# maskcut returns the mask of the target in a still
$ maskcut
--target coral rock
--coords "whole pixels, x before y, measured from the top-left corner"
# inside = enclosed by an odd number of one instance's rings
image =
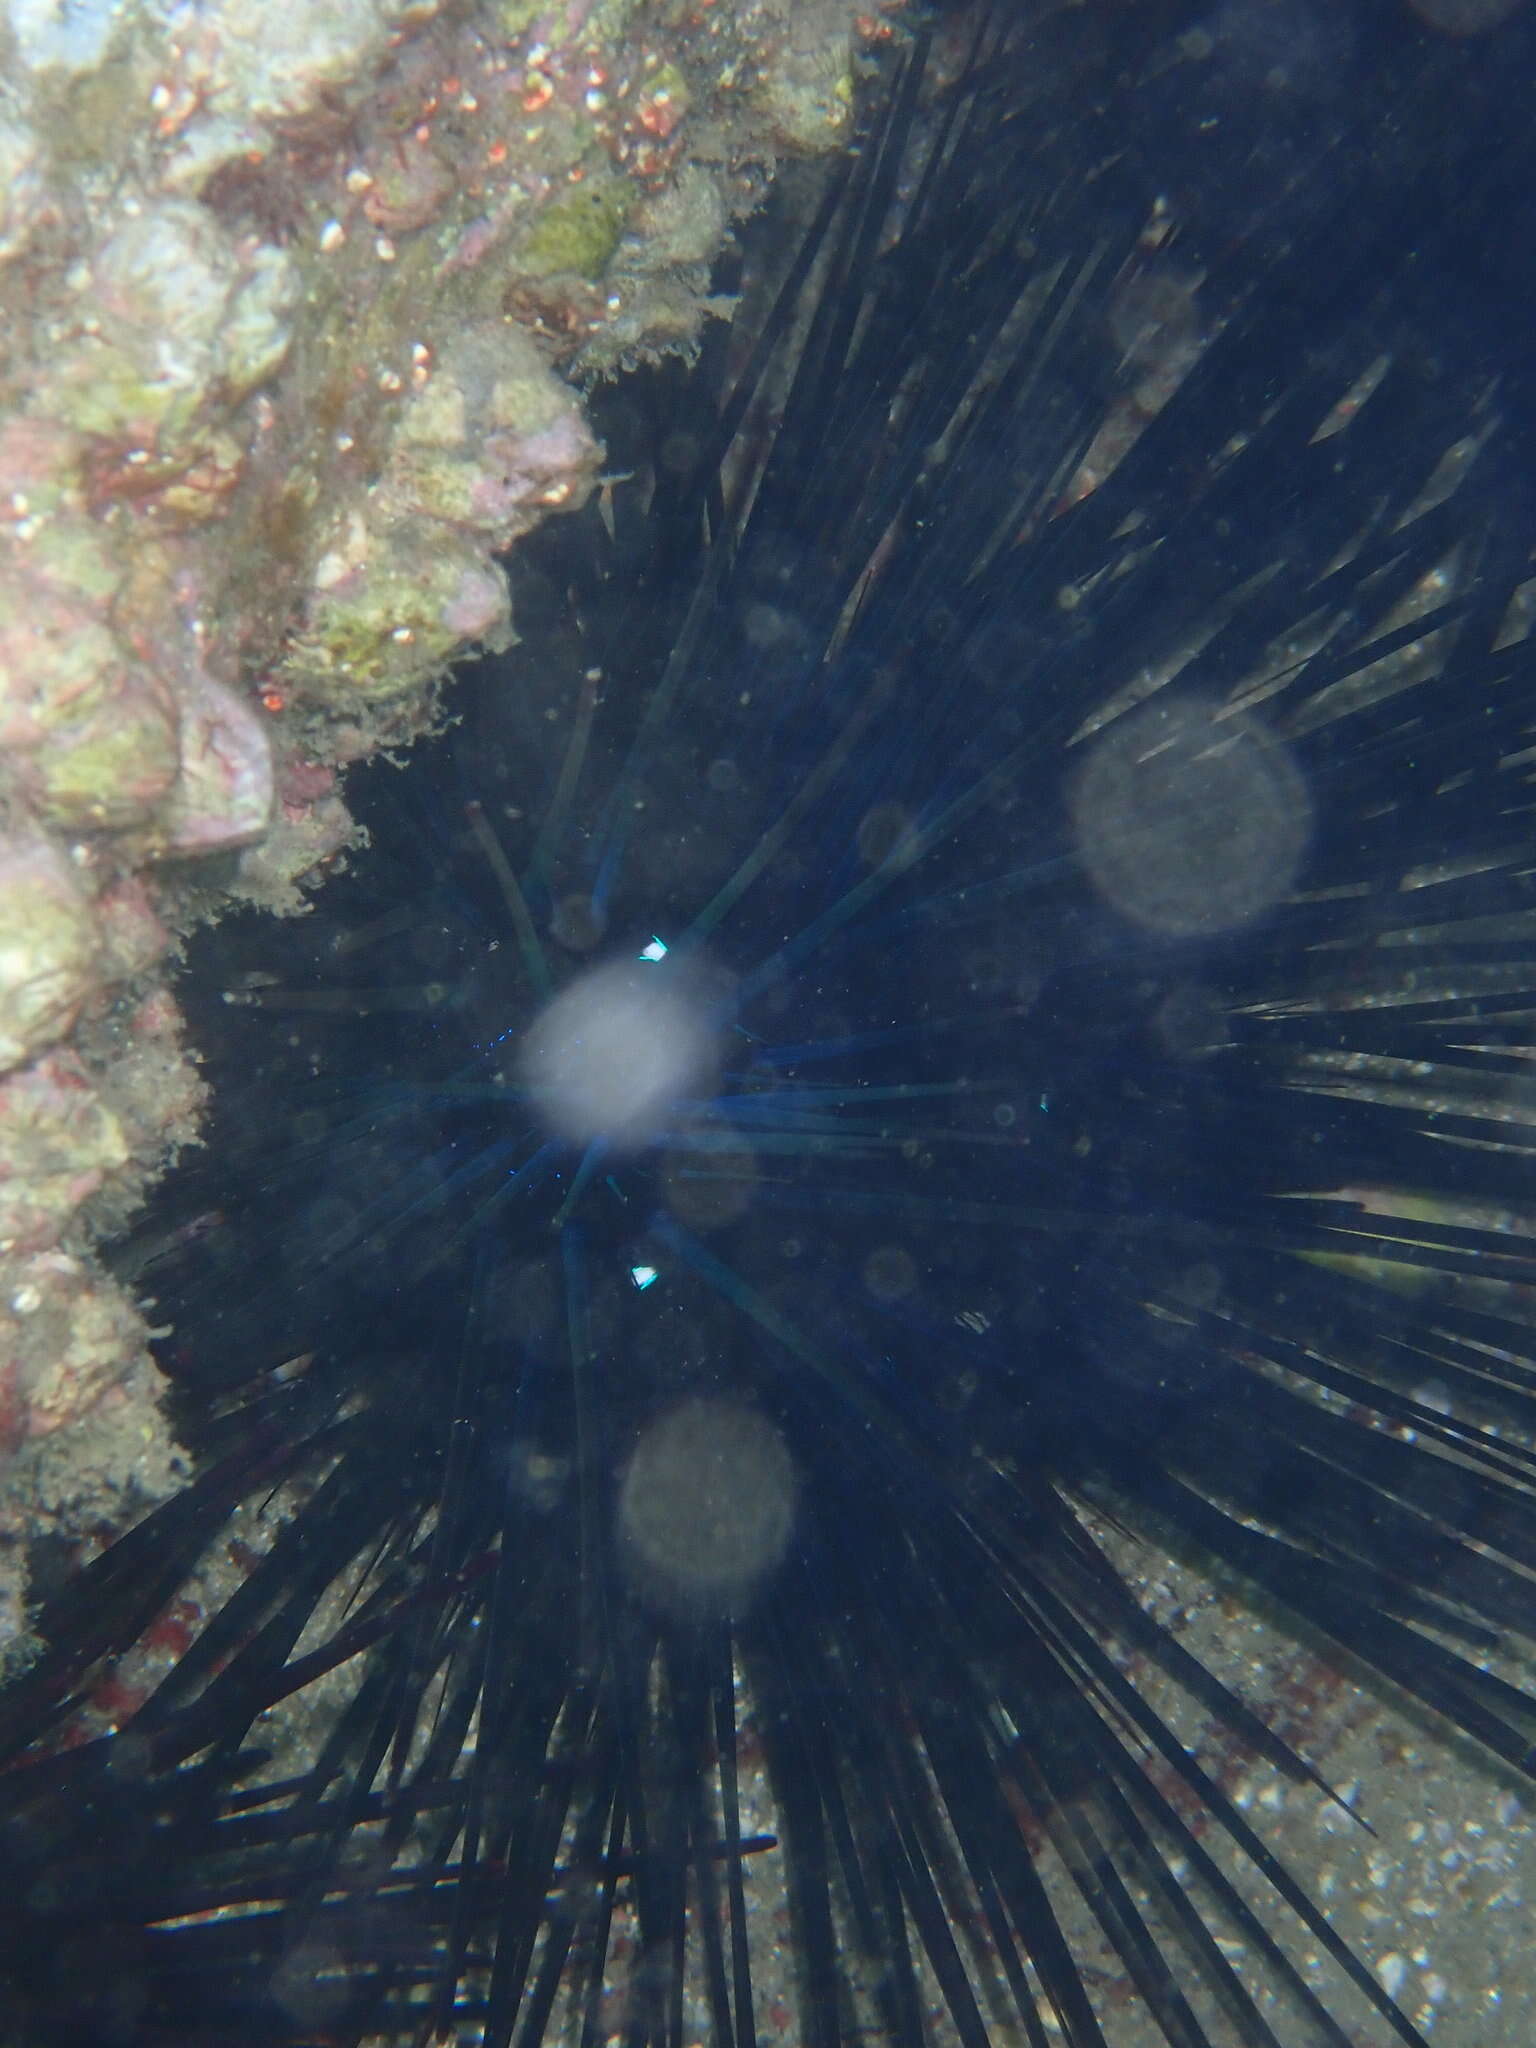
[[[147,442],[152,447],[174,446],[215,391],[232,398],[245,395],[277,368],[288,348],[297,281],[287,255],[273,247],[232,238],[206,209],[190,201],[173,199],[131,211],[79,281],[84,298],[74,345],[42,383],[33,409],[90,434]]]
[[[6,1146],[0,1157],[0,1251],[41,1251],[54,1246],[79,1206],[128,1163],[129,1150],[121,1125],[97,1092],[83,1063],[73,1053],[48,1054],[0,1083],[0,1127],[6,1132]]]
[[[267,827],[273,811],[274,780],[270,741],[257,711],[233,689],[196,671],[182,684],[180,775],[175,788],[161,812],[162,852],[201,853],[243,845],[260,837]]]
[[[483,324],[456,336],[446,347],[428,384],[401,416],[380,495],[405,512],[418,512],[485,532],[497,548],[508,544],[551,509],[568,509],[585,501],[601,455],[572,391],[553,376],[532,342],[505,322]]]
[[[116,1291],[94,1280],[81,1263],[56,1252],[34,1260],[30,1277],[13,1295],[30,1308],[28,1334],[33,1337],[18,1378],[27,1436],[44,1436],[88,1413],[123,1376],[125,1356],[131,1358],[142,1340],[142,1327],[135,1313]]]
[[[42,818],[66,831],[114,830],[145,821],[176,782],[178,766],[177,710],[169,688],[141,668],[120,670],[91,695],[38,759],[35,802]]]
[[[91,904],[63,852],[42,838],[0,841],[0,1069],[12,1067],[68,1032],[95,983],[100,936]]]
[[[464,643],[459,622],[467,616],[482,624],[487,644],[506,644],[511,610],[505,584],[480,548],[443,525],[382,516],[377,527],[350,526],[341,546],[322,562],[323,582],[290,657],[289,675],[310,692],[345,695],[358,693],[376,701],[398,697],[439,675]]]

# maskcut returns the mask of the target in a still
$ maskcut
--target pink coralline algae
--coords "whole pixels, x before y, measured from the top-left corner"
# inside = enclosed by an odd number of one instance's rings
[[[247,698],[204,674],[194,673],[183,680],[180,698],[179,774],[162,812],[163,851],[185,854],[230,848],[261,839],[271,819],[274,787],[271,743],[259,714]]]

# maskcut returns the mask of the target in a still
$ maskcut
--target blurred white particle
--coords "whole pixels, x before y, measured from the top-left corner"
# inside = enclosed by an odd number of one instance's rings
[[[697,994],[675,970],[657,973],[648,950],[645,964],[606,966],[580,977],[545,1007],[522,1043],[521,1066],[525,1083],[553,1130],[576,1143],[635,1147],[657,1137],[682,1100],[707,1085],[713,1037]]]
[[[1198,699],[1158,695],[1114,723],[1094,742],[1068,794],[1079,856],[1095,888],[1116,910],[1138,925],[1176,938],[1221,933],[1248,923],[1285,897],[1296,877],[1310,834],[1310,808],[1302,778],[1286,749],[1252,715],[1231,714]]]
[[[697,1396],[683,1401],[649,1423],[642,1431],[620,1480],[617,1525],[630,1575],[650,1602],[687,1619],[740,1614],[784,1555],[792,1530],[798,1489],[793,1462],[777,1427],[759,1411],[732,1400]]]

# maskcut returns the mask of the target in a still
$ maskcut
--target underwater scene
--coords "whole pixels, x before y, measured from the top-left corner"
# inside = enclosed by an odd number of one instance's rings
[[[186,1480],[112,1543],[37,1559],[33,1649],[0,1693],[0,2038],[8,2048],[426,2048],[1523,2048],[1536,2017],[1536,11],[1493,0],[962,0],[892,10],[866,40],[845,148],[785,163],[716,266],[701,343],[591,381],[597,488],[505,557],[516,641],[457,670],[431,736],[348,776],[365,835],[294,918],[237,913],[190,939],[180,982],[213,1118],[111,1256],[153,1324]]]

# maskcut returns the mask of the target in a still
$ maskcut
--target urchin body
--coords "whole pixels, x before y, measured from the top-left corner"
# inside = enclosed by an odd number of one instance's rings
[[[135,1721],[121,1924],[177,1927],[154,1961],[155,2025],[379,2038],[460,2024],[492,2040],[754,2038],[769,1968],[755,1903],[788,1904],[803,2043],[921,2039],[930,2006],[964,2039],[1101,2041],[1095,1970],[1181,2045],[1218,2009],[1243,2045],[1272,2041],[1271,2002],[1332,2044],[1349,2010],[1385,2039],[1417,2036],[1126,1669],[1140,1655],[1277,1774],[1316,1785],[1304,1758],[1146,1617],[1099,1543],[1107,1518],[1220,1557],[1254,1589],[1522,1768],[1529,1706],[1455,1646],[1525,1629],[1517,1565],[1530,1550],[1526,1266],[1502,1230],[1524,1163],[1503,1150],[1528,1022],[1518,770],[1530,660],[1518,600],[1534,532],[1476,374],[1426,350],[1425,240],[1361,151],[1334,212],[1296,201],[1291,244],[1210,237],[1199,332],[1107,472],[1084,473],[1117,395],[1114,304],[1155,259],[1160,199],[1126,143],[1161,46],[1121,52],[1061,128],[1026,120],[1036,52],[1002,30],[930,105],[903,70],[856,166],[747,302],[767,309],[685,385],[663,376],[614,400],[609,459],[633,483],[515,567],[527,648],[469,690],[410,813],[315,914],[305,954],[252,977],[225,1036],[234,1183],[261,1220],[261,1270],[237,1235],[195,1247],[178,1315],[207,1469],[140,1547],[60,1606],[53,1657],[9,1710],[11,1814],[34,1819],[70,1788],[113,1783],[122,1750],[42,1754],[94,1644],[130,1636],[244,1503],[285,1485],[294,1516]],[[260,1714],[333,1688],[319,1748],[267,1768],[242,1754]],[[748,1826],[745,1773],[760,1754],[774,1841]],[[176,1898],[157,1867],[168,1836],[193,1843]],[[1452,1414],[1422,1398],[1426,1347]],[[1327,284],[1347,247],[1359,296]]]

